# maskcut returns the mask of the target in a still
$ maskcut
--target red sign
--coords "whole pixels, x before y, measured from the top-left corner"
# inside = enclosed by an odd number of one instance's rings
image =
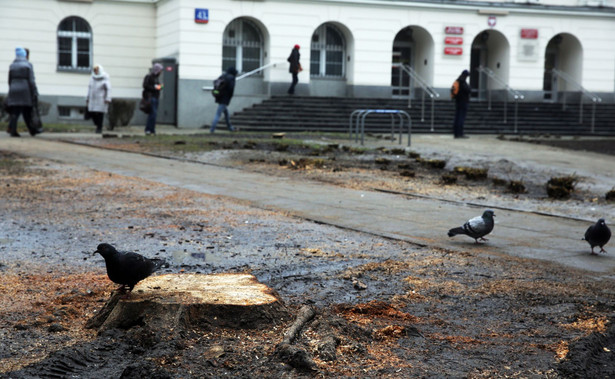
[[[537,39],[538,37],[538,30],[536,29],[521,29],[521,38],[526,39]]]
[[[489,16],[488,19],[488,26],[492,28],[496,25],[496,17],[494,16]]]
[[[452,45],[462,45],[463,43],[463,37],[445,37],[445,44]]]
[[[444,54],[447,55],[462,55],[463,49],[460,47],[445,47],[444,50]]]
[[[464,30],[464,28],[462,27],[452,26],[449,26],[445,27],[445,33],[448,34],[459,35],[463,34]]]

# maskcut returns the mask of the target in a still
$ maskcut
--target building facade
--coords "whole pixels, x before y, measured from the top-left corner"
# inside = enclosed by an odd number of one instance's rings
[[[224,69],[234,65],[241,74],[257,72],[239,80],[230,110],[236,111],[273,95],[285,94],[291,80],[286,60],[295,44],[300,45],[302,71],[299,75],[298,95],[379,98],[416,96],[422,82],[447,99],[450,85],[463,69],[470,69],[474,99],[482,99],[490,92],[505,96],[513,89],[523,94],[526,101],[557,101],[565,94],[579,96],[580,87],[607,102],[615,102],[615,9],[613,0],[412,1],[392,0],[215,0],[0,0],[0,77],[6,77],[16,46],[29,47],[41,98],[52,105],[45,121],[54,122],[80,118],[80,109],[84,106],[91,67],[100,63],[111,76],[114,98],[139,99],[143,77],[155,60],[164,64],[160,122],[176,124],[182,127],[198,127],[211,122],[216,107],[208,88]],[[144,123],[144,115],[137,110],[131,123]],[[8,83],[1,82],[0,96],[8,91]]]

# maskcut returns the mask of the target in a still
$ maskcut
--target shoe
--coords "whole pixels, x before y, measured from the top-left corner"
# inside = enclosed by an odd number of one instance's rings
[[[20,134],[17,132],[13,133],[11,133],[10,136],[13,137],[20,137]]]
[[[102,133],[102,128],[97,128],[95,131],[95,133],[100,134]]]
[[[148,130],[149,131],[145,131],[145,135],[151,135],[152,133],[152,132]]]

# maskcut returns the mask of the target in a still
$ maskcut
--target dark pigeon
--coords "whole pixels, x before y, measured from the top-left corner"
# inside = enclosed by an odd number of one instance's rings
[[[166,262],[161,259],[149,259],[139,254],[132,252],[117,251],[115,247],[106,243],[102,243],[97,246],[95,253],[99,253],[105,260],[108,276],[111,281],[121,285],[120,290],[126,290],[131,291],[138,282],[148,277],[162,266]]]
[[[603,247],[610,239],[611,235],[611,232],[609,228],[606,224],[604,219],[600,218],[596,223],[588,228],[583,239],[589,243],[591,247],[591,253],[594,254],[594,247],[597,246],[601,247],[600,253],[606,253]]]
[[[448,236],[452,237],[459,234],[464,234],[469,236],[475,239],[476,243],[478,243],[479,239],[483,241],[488,241],[483,237],[488,234],[493,230],[494,226],[494,221],[493,217],[495,217],[493,210],[485,210],[482,216],[478,216],[473,218],[469,220],[461,227],[453,228],[448,231]]]

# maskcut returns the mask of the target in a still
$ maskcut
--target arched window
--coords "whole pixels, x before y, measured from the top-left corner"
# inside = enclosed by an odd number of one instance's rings
[[[239,73],[249,72],[262,66],[263,39],[259,28],[253,23],[248,20],[239,18],[233,21],[228,25],[224,33],[223,42],[223,60],[222,65],[224,71],[230,67],[235,67]]]
[[[92,35],[90,26],[85,20],[79,17],[67,17],[59,25],[57,34],[58,40],[58,70],[90,72],[92,63]]]
[[[344,77],[345,73],[344,60],[345,62],[345,43],[342,33],[332,25],[328,24],[322,24],[315,32],[312,37],[311,50],[310,72],[311,76],[318,77]]]

